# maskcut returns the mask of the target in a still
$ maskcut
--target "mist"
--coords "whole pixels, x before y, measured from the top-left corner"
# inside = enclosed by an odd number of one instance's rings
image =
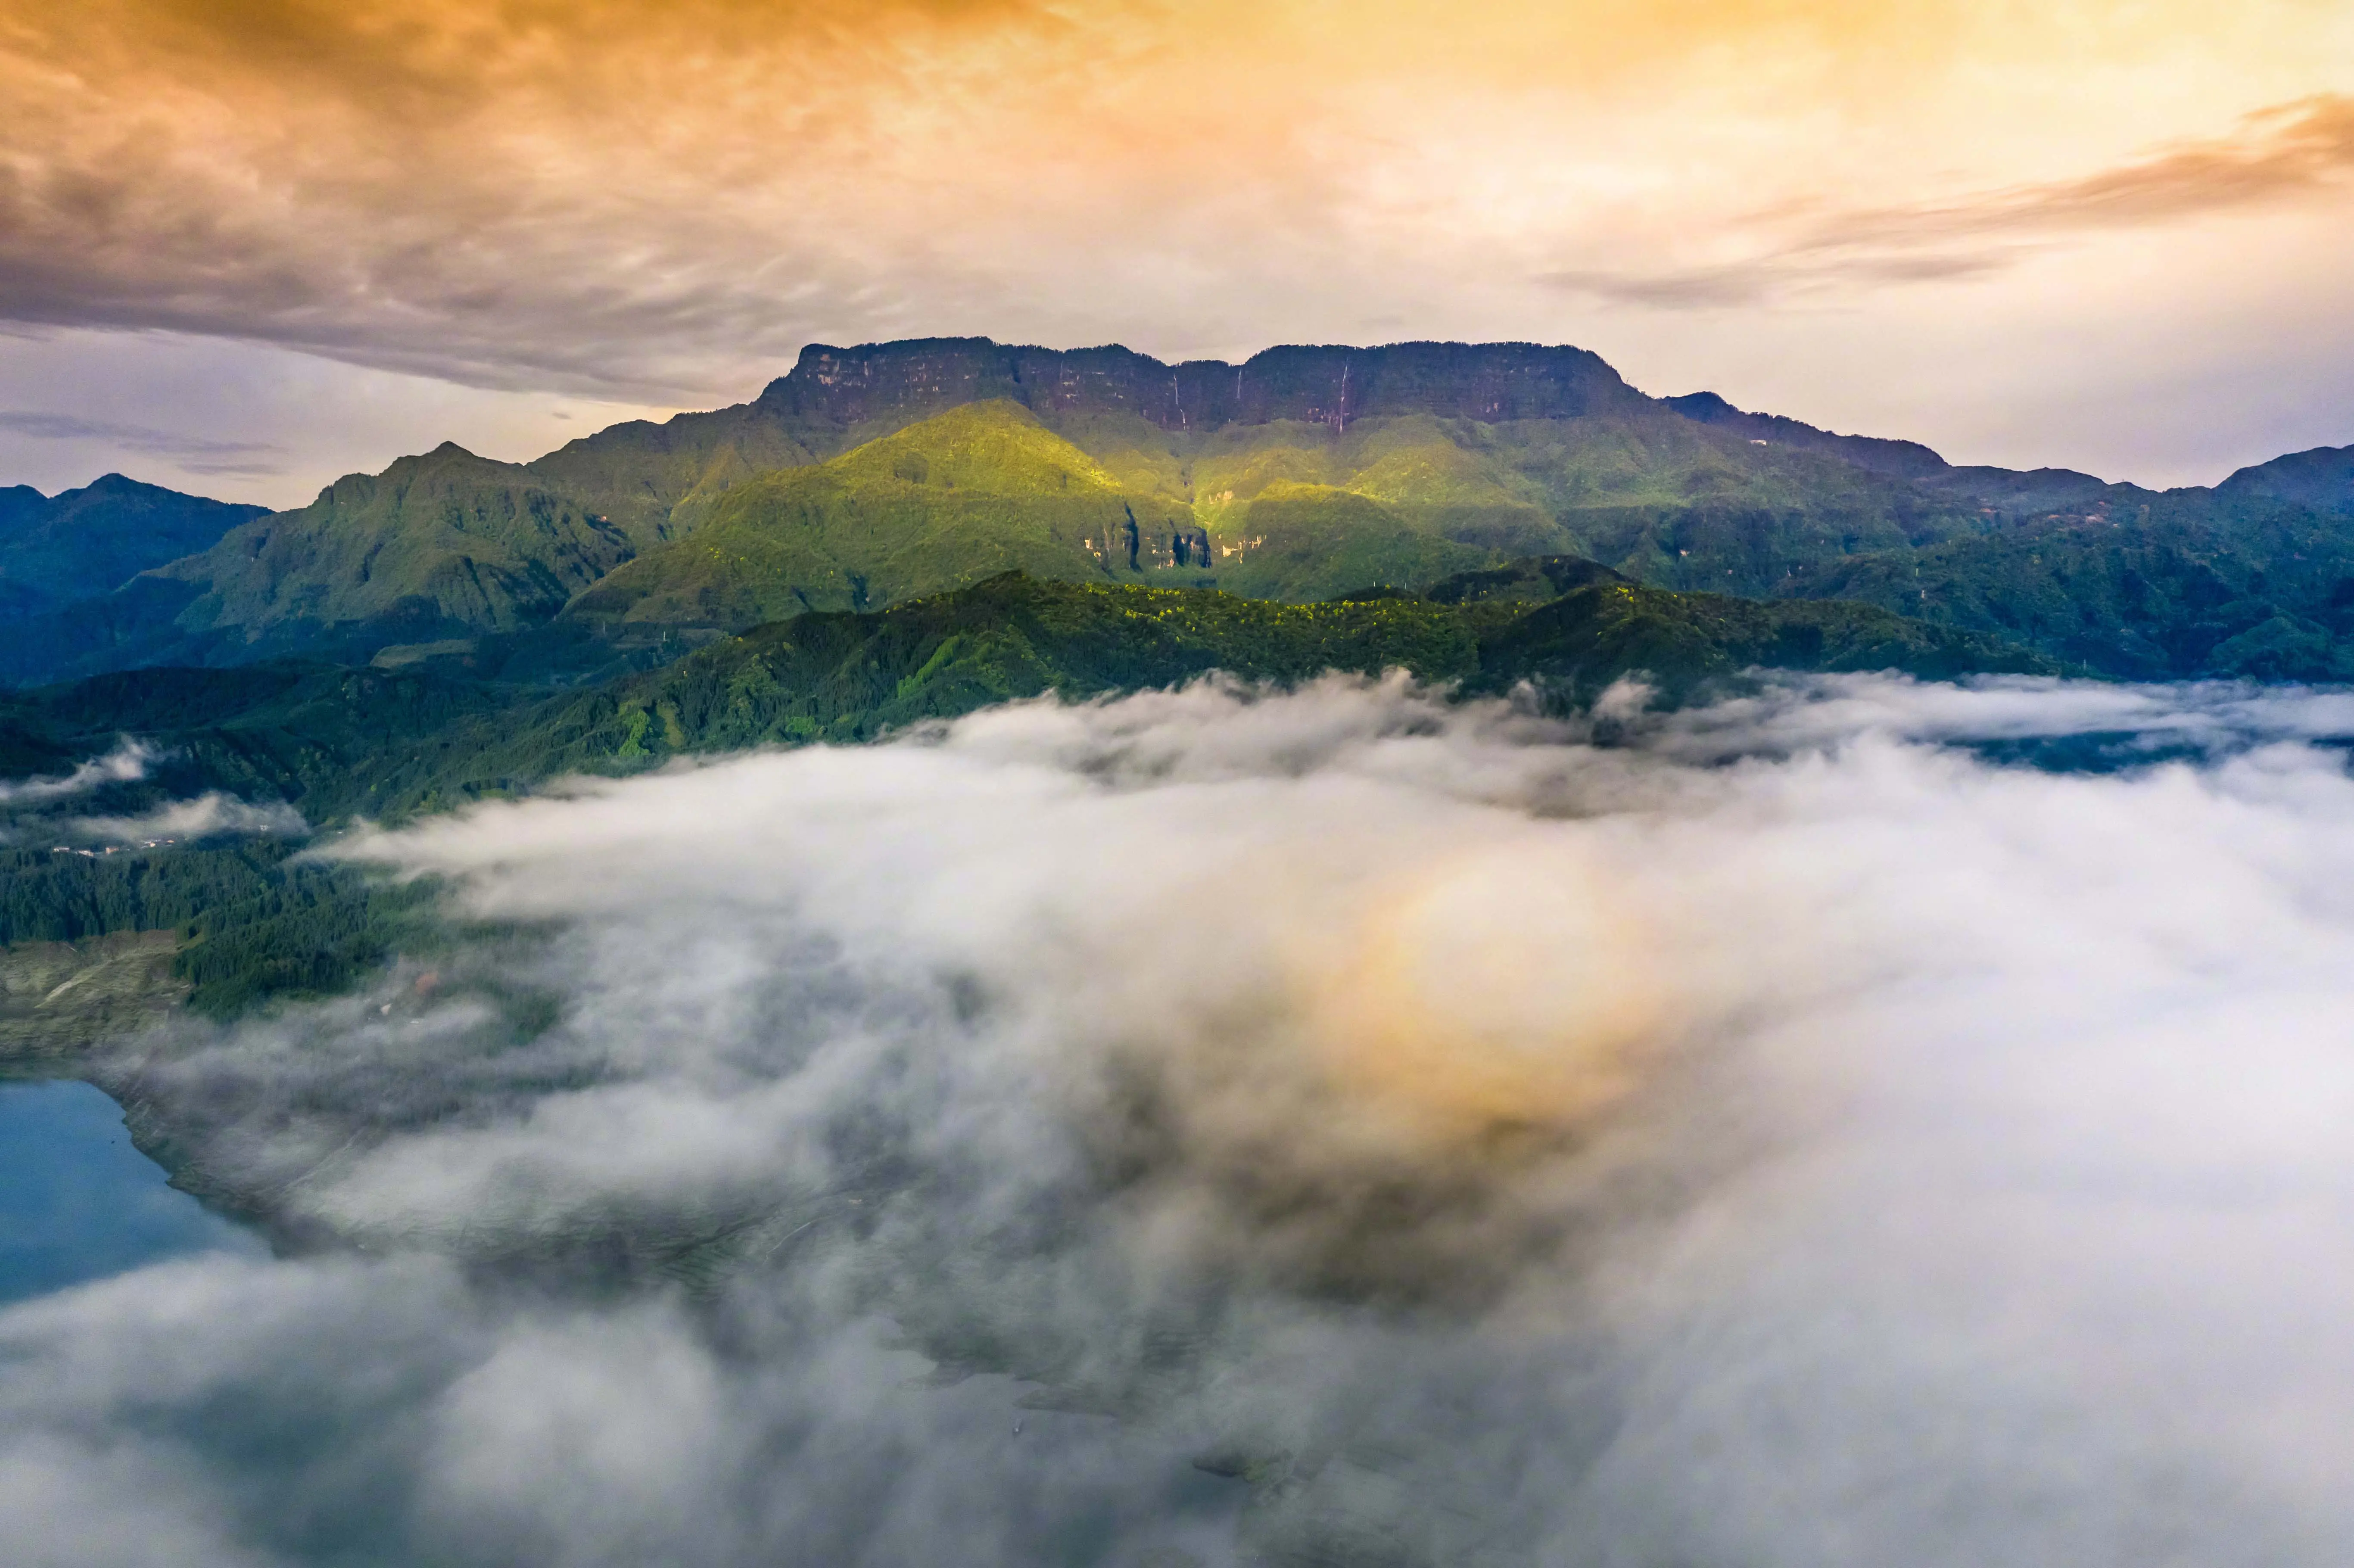
[[[2354,795],[2343,693],[1844,677],[1782,682],[1716,708],[1660,715],[1630,685],[1575,723],[1383,681],[1265,693],[1214,682],[1096,705],[1015,704],[875,747],[748,755],[356,836],[335,851],[393,875],[442,878],[474,938],[356,995],[219,1029],[184,1020],[120,1049],[101,1075],[195,1190],[266,1226],[284,1255],[165,1264],[0,1313],[0,1531],[30,1563],[1361,1563],[1840,1564],[2336,1563],[2354,1524],[2338,1457],[2354,1446],[2354,1353],[2338,1322],[2353,1284]]]
[[[118,843],[195,839],[230,834],[306,836],[310,829],[299,810],[282,801],[251,803],[215,789],[186,799],[169,800],[135,816],[89,816],[71,819],[65,827],[79,837]]]
[[[106,785],[143,779],[155,756],[153,747],[127,738],[104,757],[87,759],[63,776],[0,782],[0,808],[52,801],[94,790]]]

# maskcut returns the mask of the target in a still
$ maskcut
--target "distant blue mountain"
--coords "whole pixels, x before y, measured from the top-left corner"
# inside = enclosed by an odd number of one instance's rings
[[[2315,511],[2354,514],[2354,446],[2316,448],[2237,471],[2218,488],[2218,493],[2227,497],[2247,497],[2285,502]]]
[[[232,527],[268,513],[264,507],[219,502],[109,474],[84,487],[48,497],[28,485],[0,489],[0,607],[20,615],[106,595],[143,571],[209,547]]]

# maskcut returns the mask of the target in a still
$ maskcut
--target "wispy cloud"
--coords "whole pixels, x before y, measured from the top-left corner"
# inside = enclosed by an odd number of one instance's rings
[[[34,439],[100,442],[122,450],[181,460],[176,465],[185,471],[206,474],[269,475],[282,471],[279,464],[262,460],[283,450],[273,441],[231,440],[192,436],[143,426],[63,414],[25,410],[0,410],[0,430]]]
[[[0,782],[0,806],[13,806],[56,800],[89,791],[109,783],[137,780],[143,778],[155,755],[154,748],[138,740],[126,740],[107,756],[83,762],[66,776]]]
[[[2177,144],[2091,175],[2046,184],[2000,187],[1937,202],[1830,211],[1782,208],[1749,221],[1754,233],[1786,235],[1743,259],[1700,267],[1649,270],[1565,269],[1542,276],[1552,286],[1618,302],[1669,310],[1740,307],[1782,296],[1876,285],[1941,281],[1994,274],[2076,235],[2155,226],[2301,201],[2341,199],[2354,183],[2354,98],[2329,94],[2279,105],[2249,115],[2230,134]]]
[[[151,841],[195,839],[224,834],[284,836],[300,836],[308,832],[308,825],[297,809],[281,800],[254,805],[217,790],[186,800],[170,802],[133,817],[89,817],[73,819],[63,826],[69,836],[113,843],[138,843]]]

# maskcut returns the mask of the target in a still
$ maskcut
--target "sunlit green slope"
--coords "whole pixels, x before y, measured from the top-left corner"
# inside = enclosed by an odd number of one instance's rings
[[[1199,535],[1184,504],[1133,489],[1013,402],[992,401],[956,408],[819,465],[779,471],[734,487],[690,537],[647,553],[577,598],[567,620],[623,630],[634,625],[673,625],[735,630],[812,610],[861,609],[955,588],[1013,569],[1044,577],[1097,577],[1173,569],[1180,548],[1194,565]]]
[[[1654,586],[1766,596],[1779,590],[1797,567],[1873,549],[1907,549],[1978,532],[1988,525],[1979,505],[1808,446],[1766,440],[1691,420],[1663,405],[1645,400],[1576,417],[1492,422],[1416,414],[1321,423],[1293,420],[1225,427],[1207,433],[1166,430],[1133,416],[1068,415],[1053,418],[1054,427],[1132,485],[1191,505],[1217,546],[1221,588],[1302,598],[1367,581],[1423,582],[1493,556],[1575,550]],[[1421,544],[1373,578],[1348,566],[1310,579],[1303,559],[1370,525],[1394,538],[1407,531]]]
[[[217,632],[246,643],[309,648],[349,637],[384,641],[510,630],[546,619],[572,595],[633,554],[629,539],[606,517],[537,482],[525,468],[483,460],[451,443],[396,463],[379,476],[348,476],[307,507],[240,524],[207,551],[158,571],[157,578],[186,585],[192,597],[175,621],[185,633]]]

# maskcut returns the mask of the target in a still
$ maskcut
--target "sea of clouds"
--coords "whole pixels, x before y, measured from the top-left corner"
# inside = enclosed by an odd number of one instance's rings
[[[1654,715],[1629,687],[1578,724],[1357,680],[1273,696],[1214,683],[1094,705],[1019,704],[878,747],[758,755],[565,790],[346,842],[340,853],[448,881],[484,937],[355,998],[139,1041],[109,1068],[119,1095],[174,1137],[193,1184],[269,1216],[288,1259],[178,1261],[0,1313],[0,1538],[32,1563],[1421,1563],[1734,1565],[2337,1563],[2354,1535],[2354,783],[2333,740],[2354,730],[2342,693],[1843,678],[1784,683],[1714,709]],[[2008,758],[2070,740],[2067,772]]]

